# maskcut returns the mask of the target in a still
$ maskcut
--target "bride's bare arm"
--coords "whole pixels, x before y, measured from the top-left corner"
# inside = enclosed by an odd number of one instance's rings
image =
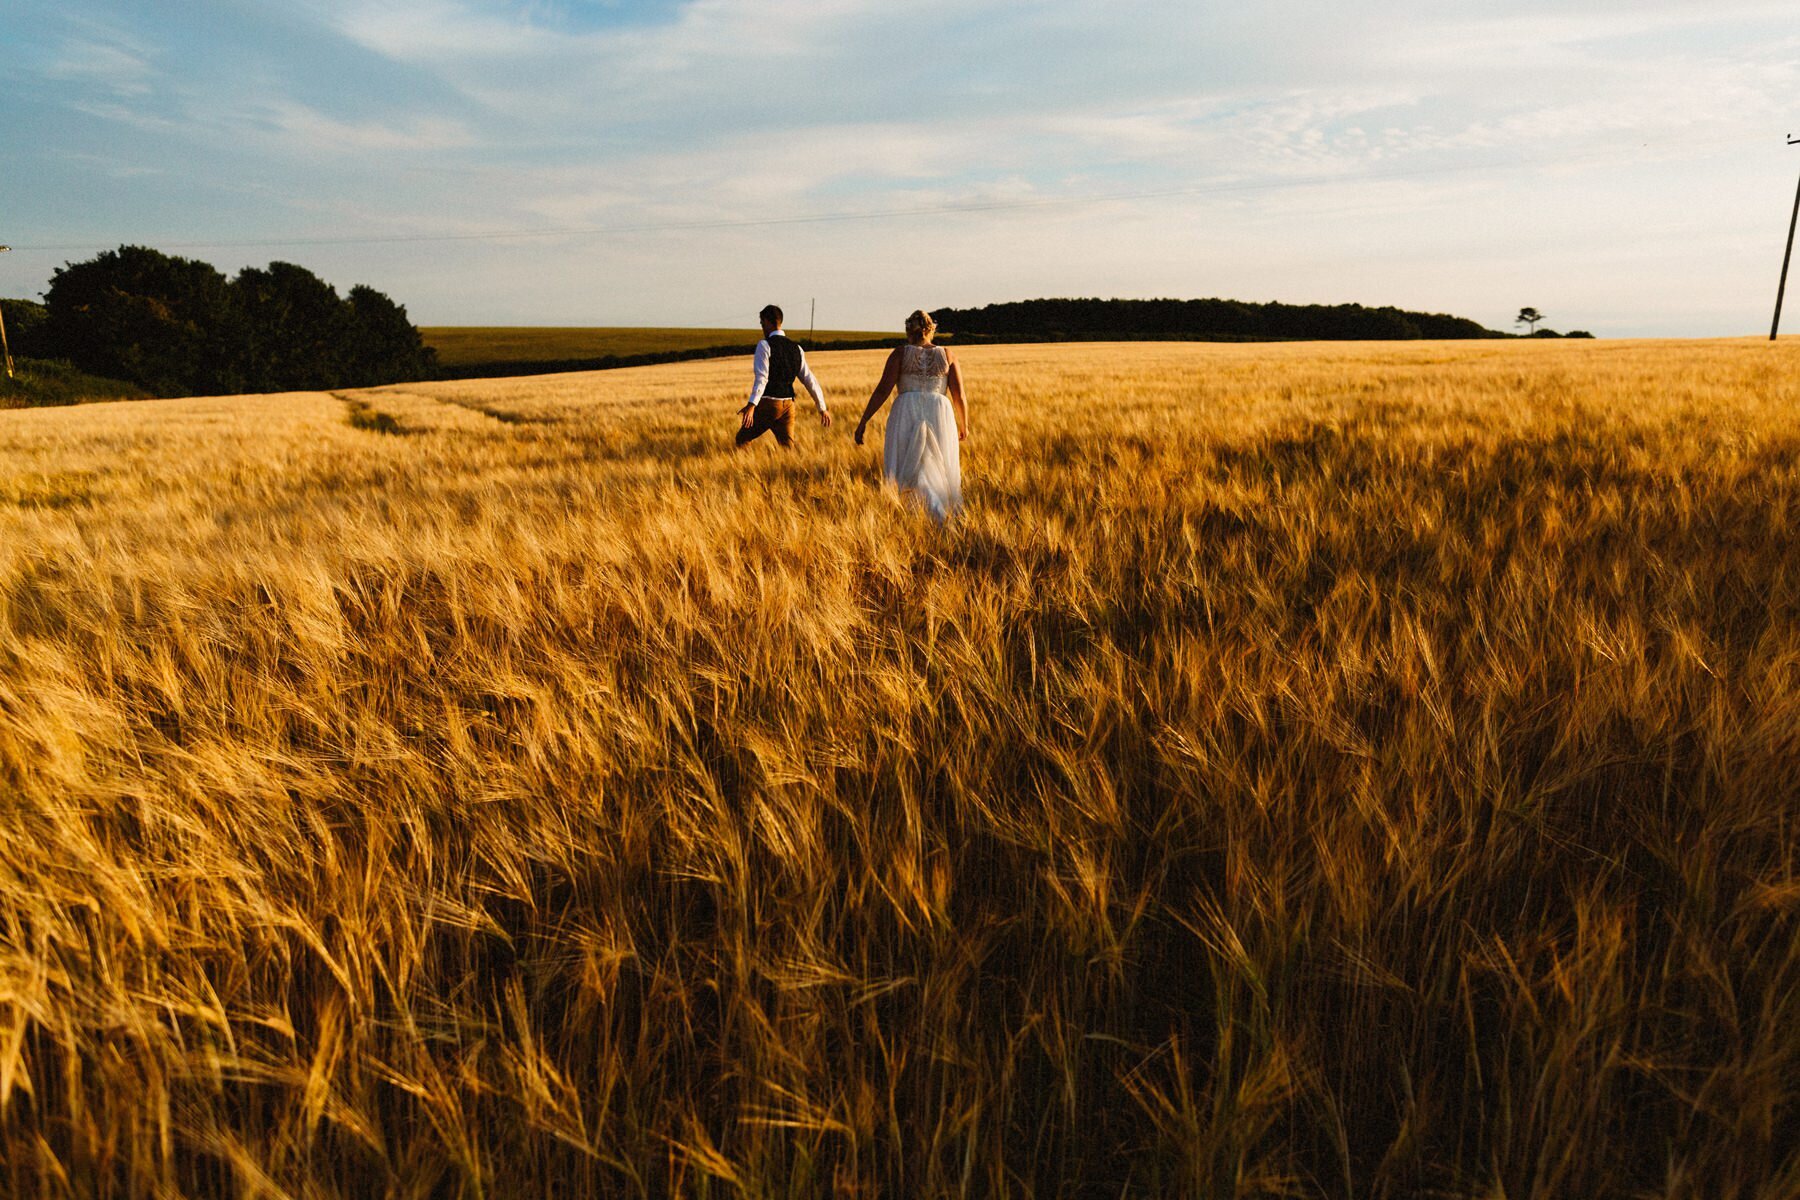
[[[950,356],[948,366],[948,376],[947,383],[958,425],[960,438],[967,439],[969,426],[966,394],[960,366],[954,358]]]
[[[901,350],[896,348],[890,355],[884,367],[883,373],[867,404],[855,432],[855,442],[860,446],[863,442],[866,426],[886,401],[897,385],[898,381]]]

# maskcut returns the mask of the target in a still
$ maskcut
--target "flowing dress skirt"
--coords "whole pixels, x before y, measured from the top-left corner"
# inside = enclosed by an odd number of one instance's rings
[[[894,402],[884,436],[884,477],[904,492],[914,492],[934,518],[942,522],[962,509],[959,444],[954,409],[947,395],[929,391],[910,391],[901,393]]]

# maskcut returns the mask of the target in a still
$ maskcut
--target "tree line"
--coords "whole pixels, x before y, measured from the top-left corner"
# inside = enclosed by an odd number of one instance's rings
[[[123,246],[84,262],[65,265],[54,274],[42,305],[8,300],[3,315],[17,355],[66,362],[85,373],[128,382],[159,396],[307,390],[367,386],[431,377],[437,360],[401,306],[370,286],[356,285],[344,296],[304,267],[282,261],[245,269],[230,279],[210,264],[138,246]]]
[[[1044,299],[993,304],[971,309],[943,308],[932,313],[940,328],[962,340],[1021,337],[1054,340],[1155,338],[1211,340],[1397,340],[1498,338],[1507,336],[1462,317],[1356,304],[1304,305],[1247,302],[1223,299],[1173,300]]]

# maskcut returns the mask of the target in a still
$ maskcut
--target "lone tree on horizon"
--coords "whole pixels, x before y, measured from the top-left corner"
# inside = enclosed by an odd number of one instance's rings
[[[1536,308],[1527,306],[1520,310],[1514,324],[1524,324],[1528,325],[1532,334],[1536,333],[1536,325],[1546,318]]]

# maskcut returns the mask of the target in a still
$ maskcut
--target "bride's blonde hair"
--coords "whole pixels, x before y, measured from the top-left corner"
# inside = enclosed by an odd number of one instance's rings
[[[934,335],[937,327],[935,320],[925,310],[916,310],[906,319],[905,330],[909,339],[916,338],[929,338]]]

